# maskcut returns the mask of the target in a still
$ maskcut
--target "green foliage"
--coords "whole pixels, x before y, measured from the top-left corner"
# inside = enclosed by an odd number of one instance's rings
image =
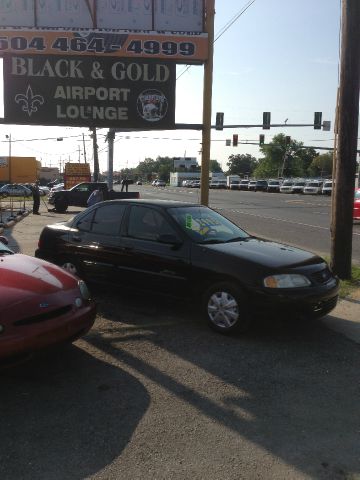
[[[169,183],[170,173],[173,169],[173,159],[169,157],[159,157],[155,160],[147,157],[144,161],[140,162],[138,166],[134,169],[132,171],[135,176],[146,179],[149,181],[153,178],[156,177]]]
[[[264,157],[259,160],[259,164],[254,172],[254,176],[258,178],[262,177],[266,178],[283,176],[284,177],[299,177],[307,175],[307,171],[317,154],[313,148],[302,148],[303,143],[292,139],[289,145],[286,144],[286,135],[281,133],[273,137],[272,143],[259,147]]]
[[[216,160],[210,160],[209,164],[209,168],[210,172],[221,172],[223,171],[221,166],[219,162]]]
[[[247,175],[251,176],[258,162],[257,162],[256,158],[248,154],[238,154],[236,155],[230,155],[228,159],[227,165],[228,169],[227,174],[230,175],[238,175],[242,176]]]
[[[341,280],[340,283],[340,297],[345,298],[343,297],[351,296],[351,294],[360,288],[360,267],[353,265],[352,264],[351,280]]]
[[[312,161],[308,168],[308,172],[310,176],[331,176],[333,167],[333,152],[327,152],[327,153],[316,156]]]

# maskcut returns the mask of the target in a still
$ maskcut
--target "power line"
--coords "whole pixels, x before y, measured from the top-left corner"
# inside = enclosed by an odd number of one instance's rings
[[[22,142],[42,141],[52,140],[65,139],[81,137],[83,135],[75,135],[71,136],[67,136],[65,137],[63,136],[53,137],[43,138],[23,139],[17,139],[19,140],[13,139],[11,141],[11,143]],[[0,142],[3,143],[8,143],[8,140],[1,140]]]
[[[214,43],[239,19],[246,11],[256,0],[250,0],[241,10],[220,29],[219,33],[215,36]],[[176,80],[177,80],[185,73],[190,69],[191,65],[188,65],[183,72],[180,73]]]

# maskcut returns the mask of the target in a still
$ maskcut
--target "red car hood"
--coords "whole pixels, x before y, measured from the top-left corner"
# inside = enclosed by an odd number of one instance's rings
[[[77,279],[62,269],[47,262],[29,256],[18,254],[0,256],[0,312],[7,310],[17,305],[26,308],[26,304],[31,303],[36,299],[37,302],[43,300],[59,291],[66,295],[67,291],[74,289],[77,285]]]

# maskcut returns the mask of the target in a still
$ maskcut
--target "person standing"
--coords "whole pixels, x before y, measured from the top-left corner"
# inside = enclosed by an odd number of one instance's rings
[[[39,182],[37,180],[32,186],[31,191],[32,189],[33,203],[33,214],[38,215],[40,215],[39,209],[40,205],[40,191],[38,185]]]
[[[128,192],[128,189],[129,181],[126,176],[122,181],[121,183],[122,185],[121,192],[123,192],[125,187],[125,191]]]

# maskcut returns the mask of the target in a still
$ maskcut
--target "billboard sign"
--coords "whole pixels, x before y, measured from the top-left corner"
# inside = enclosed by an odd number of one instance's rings
[[[177,59],[185,61],[206,61],[208,48],[207,41],[208,36],[204,31],[204,10],[205,0],[70,0],[63,1],[54,0],[0,0],[0,54],[17,53],[52,55],[71,55],[75,54],[100,56],[106,54],[129,57],[142,57]]]
[[[90,165],[86,163],[65,163],[64,180],[64,188],[69,189],[81,182],[91,182],[91,178]]]
[[[161,30],[183,32],[203,32],[204,0],[90,0],[8,0],[0,2],[0,27],[21,27],[75,29],[89,28],[143,30]]]
[[[89,56],[115,56],[127,58],[151,58],[173,60],[186,63],[200,63],[207,58],[208,50],[207,36],[203,34],[187,36],[173,34],[170,38],[167,34],[152,32],[109,32],[84,30],[79,32],[75,31],[11,30],[6,29],[1,31],[0,40],[0,55],[10,54],[51,55],[70,56],[74,55]]]
[[[115,57],[87,57],[75,56],[69,57],[49,56],[9,55],[4,58],[4,115],[6,123],[20,124],[94,127],[103,128],[135,128],[143,130],[168,129],[175,129],[175,103],[176,63],[159,60],[123,59]]]

